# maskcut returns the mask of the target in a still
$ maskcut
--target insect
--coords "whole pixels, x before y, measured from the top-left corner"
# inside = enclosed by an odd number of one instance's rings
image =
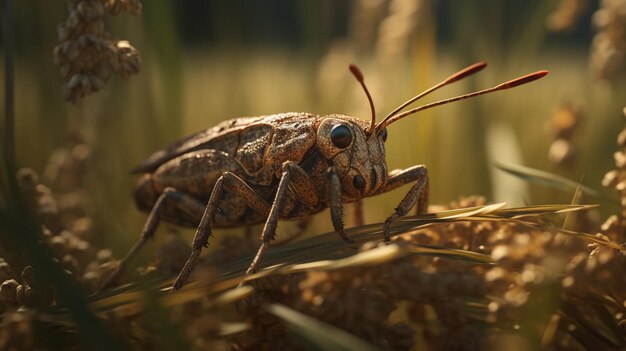
[[[405,102],[377,123],[374,103],[364,81],[364,76],[356,65],[348,66],[367,96],[371,111],[370,121],[341,114],[320,116],[308,113],[287,113],[265,116],[232,119],[183,139],[166,148],[155,153],[137,167],[133,172],[142,174],[134,192],[137,206],[149,214],[138,241],[121,261],[119,266],[106,282],[105,287],[115,283],[135,254],[154,234],[160,220],[197,228],[192,244],[192,253],[173,285],[172,290],[179,289],[185,282],[199,258],[202,247],[207,246],[211,228],[240,226],[265,223],[261,236],[261,245],[246,273],[256,272],[263,256],[274,237],[278,220],[305,218],[329,207],[334,230],[347,242],[353,242],[345,233],[342,218],[342,207],[344,203],[360,202],[363,198],[387,192],[406,184],[414,184],[382,226],[385,241],[390,241],[390,224],[415,207],[418,214],[427,212],[429,174],[425,166],[419,165],[405,169],[388,171],[385,159],[385,144],[388,126],[403,118],[429,108],[472,97],[515,87],[543,77],[548,71],[539,71],[503,83],[492,88],[434,102],[401,112],[409,105],[433,91],[482,70],[487,63],[478,62],[456,73],[434,86]]]

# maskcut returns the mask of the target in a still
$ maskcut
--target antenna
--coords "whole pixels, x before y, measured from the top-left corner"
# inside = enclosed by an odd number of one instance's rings
[[[364,80],[364,76],[358,66],[354,64],[350,64],[349,69],[356,79],[358,80],[366,94],[370,105],[371,113],[371,121],[370,126],[367,130],[366,133],[370,134],[374,130],[376,126],[376,122],[375,109],[373,101],[369,91],[366,86]]]
[[[414,102],[423,97],[435,91],[444,86],[452,83],[478,72],[487,66],[487,63],[483,62],[478,62],[455,73],[436,85],[417,95],[404,103],[391,112],[385,117],[381,123],[386,125],[386,121],[403,109]]]
[[[427,109],[457,101],[502,90],[513,88],[539,79],[547,75],[549,71],[543,70],[535,72],[502,83],[494,87],[446,99],[423,105],[388,118],[386,118],[377,125],[376,128],[381,130],[390,124],[395,122],[405,117]]]

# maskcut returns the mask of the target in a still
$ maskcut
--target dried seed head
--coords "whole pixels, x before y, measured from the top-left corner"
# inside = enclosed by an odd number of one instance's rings
[[[132,74],[138,73],[140,69],[141,65],[141,59],[138,51],[133,47],[132,47],[128,41],[119,41],[115,44],[118,63],[113,66],[115,71],[120,74],[122,78],[127,79]]]
[[[122,12],[126,12],[130,13],[134,15],[140,15],[142,8],[142,3],[138,0],[106,0],[106,7],[113,15],[117,15]]]
[[[99,250],[96,255],[96,259],[101,263],[103,263],[111,261],[113,257],[113,254],[111,250],[109,249],[101,249],[103,250]]]
[[[615,152],[613,156],[614,156],[615,164],[617,168],[622,169],[626,167],[626,154],[623,153],[625,152],[620,151],[616,151],[618,152]]]
[[[568,32],[573,30],[578,25],[580,18],[584,15],[588,7],[588,3],[587,0],[560,0],[554,11],[549,16],[546,22],[547,27],[552,31],[557,32]]]
[[[112,72],[116,72],[125,79],[139,71],[141,63],[138,52],[126,41],[111,40],[108,34],[104,30],[104,6],[114,15],[124,11],[137,15],[141,12],[141,4],[139,0],[105,0],[103,1],[84,1],[70,2],[68,18],[64,24],[59,25],[57,30],[59,43],[53,50],[55,64],[59,66],[62,76],[66,82],[63,89],[65,99],[76,103],[86,96],[102,89]]]
[[[35,283],[35,279],[34,272],[33,268],[30,266],[26,266],[23,270],[21,274],[21,278],[23,283],[27,285],[31,285]]]
[[[605,187],[613,187],[617,185],[620,181],[620,172],[616,170],[613,170],[606,173],[602,181],[602,185]]]
[[[63,267],[72,274],[72,276],[76,277],[80,275],[80,265],[78,261],[74,256],[67,254],[63,256],[62,263]]]
[[[19,284],[15,280],[11,279],[9,280],[5,280],[0,286],[0,304],[6,309],[4,310],[16,308],[17,304],[16,291]]]
[[[2,258],[0,258],[0,281],[10,280],[13,276],[11,268],[8,262],[7,262]]]
[[[554,139],[550,147],[548,156],[551,162],[561,166],[572,166],[576,159],[577,151],[572,139],[575,131],[581,123],[584,116],[582,107],[579,103],[569,101],[558,106],[553,114],[552,121],[552,127]]]
[[[76,7],[76,12],[79,17],[85,22],[90,22],[101,19],[104,14],[104,8],[101,2],[97,1],[81,1]]]
[[[626,128],[622,130],[618,136],[617,141],[618,145],[623,148],[626,148]]]
[[[625,5],[623,0],[615,0],[611,1],[601,1],[599,9],[594,13],[592,18],[594,26],[597,32],[592,41],[589,67],[595,79],[608,82],[615,82],[615,80],[624,69],[624,58],[626,55],[626,13],[623,9]]]
[[[603,233],[612,233],[616,232],[619,228],[620,224],[619,218],[615,215],[612,215],[602,224],[601,229]]]
[[[551,145],[549,151],[549,157],[550,161],[556,164],[561,165],[571,165],[576,157],[575,149],[571,142],[567,140],[561,139],[556,139]]]
[[[410,47],[410,39],[420,25],[423,26],[429,22],[423,20],[432,15],[431,11],[432,7],[428,5],[427,1],[420,0],[416,1],[398,0],[392,0],[388,6],[389,15],[381,21],[378,30],[378,38],[375,38],[375,46],[376,56],[380,59],[388,62],[398,58],[407,53]],[[374,6],[370,3],[369,6]]]
[[[31,290],[32,290],[30,286],[20,285],[16,288],[16,300],[19,305],[29,306],[29,307],[33,305],[32,300],[32,294]]]

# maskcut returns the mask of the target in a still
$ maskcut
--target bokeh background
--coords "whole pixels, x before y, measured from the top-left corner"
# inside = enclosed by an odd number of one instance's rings
[[[353,62],[361,66],[381,117],[406,100],[459,69],[479,60],[490,63],[484,72],[430,95],[424,102],[484,88],[536,70],[547,69],[551,75],[530,85],[430,110],[403,120],[390,127],[386,158],[391,169],[426,163],[431,173],[431,203],[446,203],[463,195],[480,194],[492,201],[507,201],[510,205],[571,202],[575,192],[529,184],[494,168],[494,162],[528,166],[561,175],[600,191],[601,196],[584,198],[587,203],[602,203],[600,210],[608,214],[620,207],[617,198],[601,189],[602,176],[613,167],[614,140],[624,124],[622,112],[625,102],[626,2],[581,0],[542,1],[358,0],[262,1],[144,1],[142,15],[106,16],[105,26],[113,38],[128,40],[142,55],[141,71],[125,81],[115,76],[101,91],[75,104],[64,101],[61,76],[51,54],[57,42],[57,26],[68,16],[65,2],[40,1],[15,1],[16,39],[16,149],[18,166],[30,166],[43,176],[53,150],[68,144],[77,133],[84,136],[88,150],[84,187],[97,241],[122,255],[136,238],[146,216],[133,208],[132,191],[136,178],[129,171],[152,152],[181,137],[229,118],[297,111],[321,114],[344,113],[369,119],[369,106],[361,89],[346,67]],[[367,223],[383,221],[404,194],[403,189],[365,201]],[[310,234],[331,229],[327,213],[321,213]],[[218,238],[238,231],[217,231]],[[279,236],[290,228],[287,223],[279,228]],[[162,232],[175,229],[163,225]]]

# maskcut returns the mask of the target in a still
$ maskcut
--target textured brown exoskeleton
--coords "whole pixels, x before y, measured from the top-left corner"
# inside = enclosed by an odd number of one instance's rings
[[[370,121],[339,114],[322,116],[306,113],[287,113],[257,117],[238,118],[223,122],[212,128],[192,135],[154,154],[136,168],[135,172],[142,174],[135,193],[135,199],[139,208],[150,212],[140,238],[105,285],[109,286],[114,283],[132,257],[154,233],[160,219],[173,223],[197,228],[192,246],[193,252],[175,282],[173,290],[182,286],[198,260],[202,247],[208,245],[211,228],[242,226],[266,222],[261,237],[262,243],[247,272],[255,272],[265,251],[274,237],[278,220],[305,218],[329,207],[335,231],[347,242],[352,242],[344,231],[342,216],[342,203],[360,202],[362,198],[387,192],[409,183],[413,185],[383,226],[384,240],[390,241],[389,226],[396,219],[407,214],[415,205],[418,213],[425,213],[428,205],[428,174],[425,166],[420,165],[401,170],[388,171],[385,158],[386,127],[393,122],[422,110],[454,101],[514,87],[544,77],[548,71],[540,71],[503,83],[495,87],[421,106],[401,113],[405,107],[433,91],[483,69],[487,64],[480,62],[466,68],[406,102],[377,124],[373,102],[364,82],[363,75],[356,66],[351,64],[350,69],[367,94],[372,113]]]

